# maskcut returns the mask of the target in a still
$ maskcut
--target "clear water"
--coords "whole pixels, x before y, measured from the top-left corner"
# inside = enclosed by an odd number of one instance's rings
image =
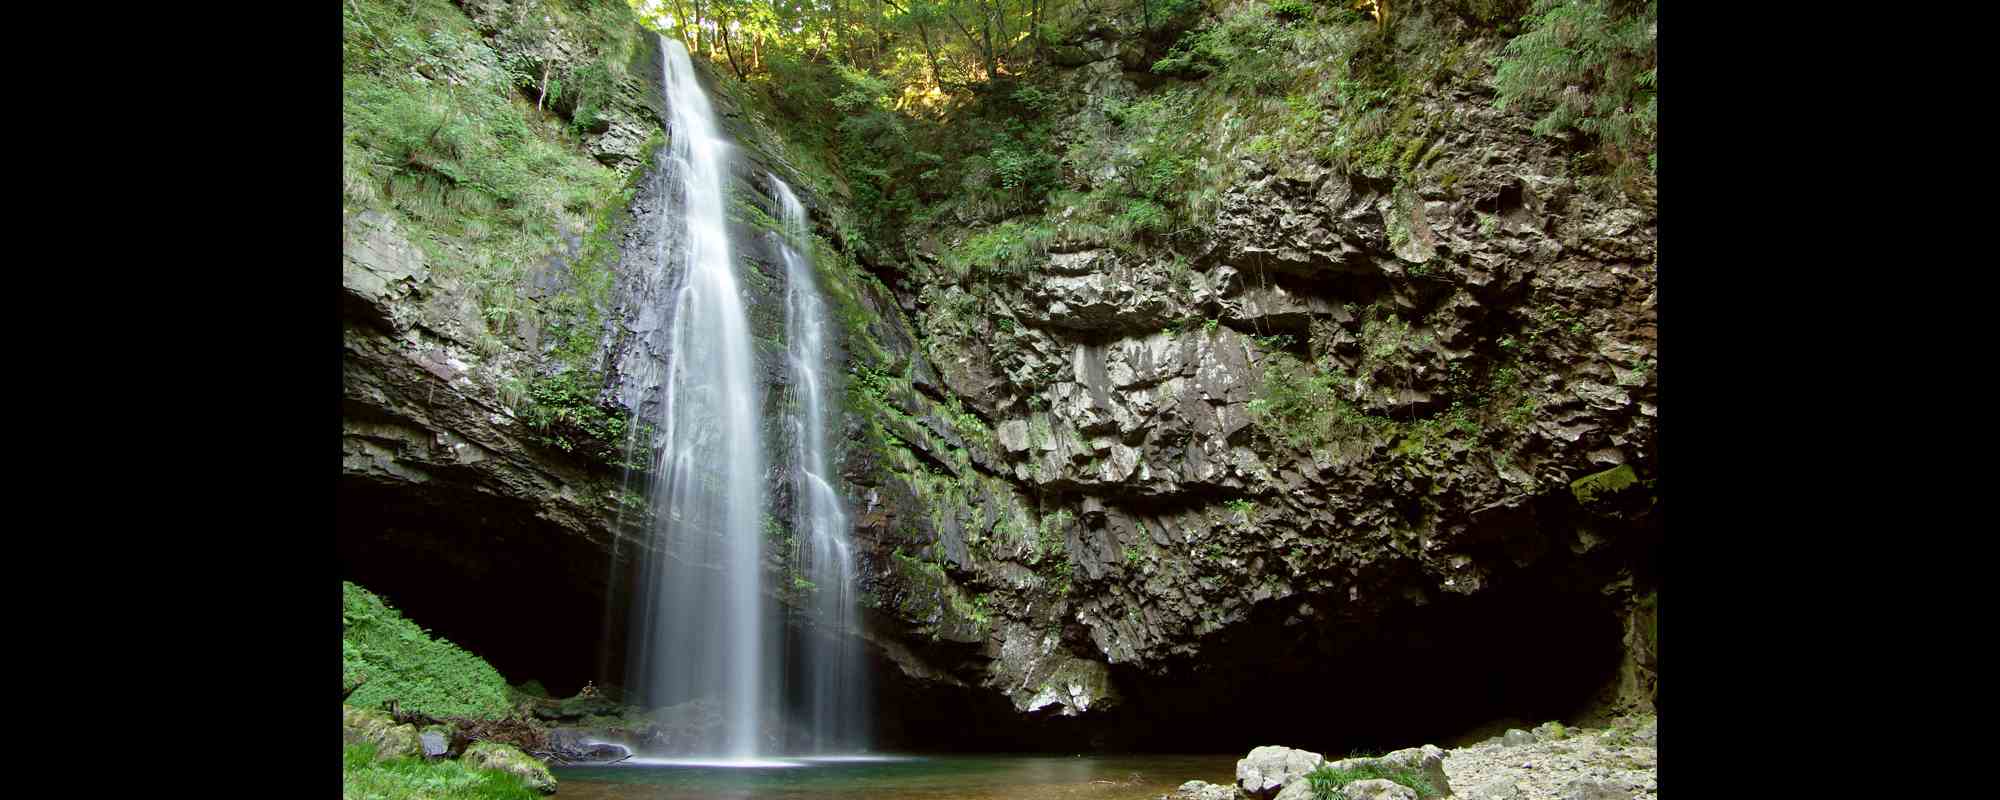
[[[891,800],[1022,800],[1048,798],[1083,800],[1133,800],[1157,798],[1191,779],[1229,785],[1238,755],[1207,756],[1161,755],[1099,756],[934,756],[856,761],[777,758],[800,766],[753,769],[652,766],[624,766],[554,769],[561,798],[603,800],[675,800],[748,798],[794,800],[859,800],[864,797]]]

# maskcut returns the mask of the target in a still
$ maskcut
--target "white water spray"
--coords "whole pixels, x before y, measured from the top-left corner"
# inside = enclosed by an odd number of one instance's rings
[[[760,589],[764,468],[751,338],[726,231],[722,188],[729,152],[684,46],[663,36],[664,84],[671,112],[672,174],[677,176],[684,214],[681,219],[662,218],[661,226],[683,226],[685,260],[671,295],[670,355],[659,422],[665,447],[649,494],[657,519],[653,552],[644,566],[635,618],[633,653],[627,685],[641,689],[645,703],[658,707],[712,699],[721,717],[720,733],[697,748],[721,759],[752,760],[763,742],[760,718],[767,701],[765,651],[772,641]]]
[[[800,250],[810,248],[810,230],[805,208],[783,180],[774,175],[768,177],[780,202],[785,241],[779,246],[787,269],[787,338],[795,404],[789,423],[794,437],[793,522],[797,549],[793,557],[812,586],[812,596],[802,610],[812,622],[802,655],[814,746],[819,753],[865,750],[869,734],[864,708],[866,671],[857,641],[854,559],[849,540],[850,522],[844,503],[833,485],[827,438],[826,372],[832,358],[825,337],[829,324],[812,262]]]

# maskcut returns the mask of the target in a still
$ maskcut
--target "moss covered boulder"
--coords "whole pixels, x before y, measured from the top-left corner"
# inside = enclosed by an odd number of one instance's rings
[[[527,785],[545,794],[553,794],[556,790],[556,781],[543,763],[512,746],[495,742],[478,742],[468,747],[460,759],[462,763],[475,768],[501,771],[521,778]]]
[[[422,751],[419,735],[414,725],[407,724],[397,725],[389,713],[343,705],[343,742],[350,745],[367,744],[375,748],[374,759],[379,760],[420,755]]]

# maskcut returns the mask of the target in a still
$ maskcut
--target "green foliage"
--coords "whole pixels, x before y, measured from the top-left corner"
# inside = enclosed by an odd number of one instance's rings
[[[1060,242],[1114,247],[1131,251],[1142,243],[1166,241],[1173,236],[1208,223],[1218,202],[1216,182],[1198,155],[1203,145],[1195,114],[1195,93],[1185,88],[1167,91],[1133,103],[1110,97],[1102,101],[1103,119],[1074,134],[1063,161],[1079,172],[1089,173],[1094,184],[1087,192],[1059,191],[1050,196],[1048,221]]]
[[[503,717],[511,711],[506,681],[485,661],[441,639],[434,639],[370,592],[350,582],[343,582],[343,683],[359,685],[345,702],[360,708],[377,708],[392,700],[401,708],[434,716]]]
[[[580,452],[588,457],[613,460],[625,442],[626,422],[624,417],[609,411],[596,401],[604,378],[600,374],[571,369],[536,378],[530,382],[527,393],[528,403],[521,415],[524,422],[536,431],[544,444],[568,452]]]
[[[969,237],[963,244],[944,255],[944,264],[960,277],[1017,276],[1023,274],[1047,254],[1054,232],[1047,225],[1010,220]]]
[[[1341,788],[1356,781],[1376,779],[1386,779],[1414,790],[1419,798],[1426,800],[1442,796],[1440,790],[1430,784],[1428,779],[1420,770],[1387,768],[1367,763],[1351,768],[1336,769],[1330,761],[1305,775],[1314,800],[1334,800],[1342,796]]]
[[[343,798],[354,800],[538,800],[542,796],[517,775],[498,770],[476,769],[459,760],[443,759],[431,761],[416,757],[403,757],[376,762],[376,745],[361,743],[343,745]]]
[[[1042,517],[1038,526],[1035,554],[1036,560],[1040,561],[1052,558],[1056,559],[1058,571],[1067,575],[1069,564],[1064,540],[1067,527],[1072,517],[1068,511],[1060,509]]]
[[[1202,0],[1141,0],[1142,14],[1142,23],[1146,31],[1153,32],[1165,30],[1169,31],[1183,28],[1192,23],[1202,10],[1204,5]]]
[[[1269,336],[1250,336],[1251,340],[1261,349],[1267,351],[1281,351],[1290,347],[1295,340],[1291,334],[1278,334]]]
[[[562,130],[512,91],[506,70],[479,70],[480,64],[498,66],[498,59],[461,13],[443,0],[416,0],[405,3],[379,1],[349,4],[343,11],[357,22],[345,32],[349,56],[344,69],[344,139],[364,155],[364,163],[348,165],[376,181],[389,205],[432,227],[477,240],[498,239],[488,245],[504,259],[523,260],[553,248],[561,222],[592,211],[618,188],[618,176],[592,159]],[[614,79],[612,66],[599,63],[583,81],[606,92]],[[385,48],[367,33],[386,38]]]
[[[1349,384],[1344,375],[1323,373],[1288,356],[1268,359],[1258,395],[1249,402],[1247,408],[1253,421],[1263,435],[1296,449],[1311,449],[1329,444],[1340,427],[1358,419],[1359,415],[1347,410],[1339,391]]]
[[[1018,119],[1008,119],[999,135],[994,136],[988,157],[999,187],[1012,192],[1017,200],[1038,200],[1055,187],[1060,176],[1058,158],[1052,153],[1046,126],[1027,124]]]
[[[1191,79],[1213,77],[1224,92],[1258,94],[1273,92],[1284,84],[1290,71],[1282,66],[1282,53],[1289,40],[1280,16],[1298,10],[1282,1],[1277,8],[1253,4],[1226,16],[1217,24],[1188,33],[1176,42],[1166,57],[1156,61],[1151,70],[1156,74]]]
[[[1269,6],[1271,16],[1276,19],[1288,22],[1294,22],[1312,17],[1314,5],[1306,0],[1272,0]]]
[[[1651,169],[1657,138],[1657,96],[1656,51],[1657,0],[1537,0],[1524,32],[1508,43],[1496,62],[1494,78],[1498,107],[1519,106],[1538,115],[1535,133],[1552,137],[1576,130],[1596,141],[1617,178],[1635,174],[1641,163]]]
[[[580,364],[593,347],[612,283],[616,230],[642,171],[635,169],[625,178],[590,155],[582,136],[603,130],[602,113],[618,95],[641,32],[624,2],[606,1],[538,5],[537,14],[503,22],[502,38],[535,41],[561,33],[583,48],[558,64],[534,62],[520,52],[503,57],[455,4],[442,0],[350,0],[343,9],[343,206],[347,211],[382,210],[395,217],[439,277],[467,288],[486,328],[468,332],[476,352],[490,359],[504,353],[517,326],[538,327],[558,344],[557,358]],[[560,291],[533,301],[518,294],[532,274],[580,237],[584,251],[564,260],[569,269],[564,279]],[[527,400],[527,386],[503,376],[499,388],[504,403],[517,408]]]

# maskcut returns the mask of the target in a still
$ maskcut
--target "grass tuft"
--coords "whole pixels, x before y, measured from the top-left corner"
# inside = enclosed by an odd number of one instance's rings
[[[1421,800],[1427,800],[1441,796],[1440,790],[1432,785],[1421,771],[1413,769],[1393,769],[1365,763],[1351,768],[1337,769],[1328,763],[1305,775],[1315,800],[1336,800],[1340,795],[1340,789],[1350,783],[1363,780],[1386,779],[1414,790]]]
[[[343,800],[537,800],[542,796],[516,775],[496,770],[477,769],[455,760],[428,761],[420,758],[400,758],[376,762],[376,746],[364,743],[343,745]]]

